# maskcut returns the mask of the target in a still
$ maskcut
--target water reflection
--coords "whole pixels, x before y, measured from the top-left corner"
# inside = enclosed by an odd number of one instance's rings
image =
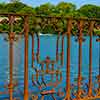
[[[16,42],[14,42],[14,57],[13,76],[14,82],[19,82],[18,90],[22,92],[20,93],[23,94],[23,89],[24,71],[24,39],[22,38]],[[9,42],[3,40],[6,35],[0,35],[0,88],[5,82],[9,82]],[[56,49],[56,36],[49,36],[51,37],[45,36],[41,36],[40,39],[40,59],[43,60],[47,55],[50,56],[51,59],[55,59]],[[76,82],[77,77],[78,65],[78,42],[75,42],[75,37],[71,37],[71,83]],[[89,57],[89,37],[86,37],[86,41],[83,43],[82,48],[82,72],[83,78],[87,80],[88,79]],[[96,38],[98,37],[93,37],[93,63],[92,61],[93,69],[93,76],[95,77],[98,73],[99,63],[98,58],[99,60],[98,53],[99,47],[97,41],[96,43]],[[37,91],[37,95],[40,92],[38,88],[32,86],[32,80],[31,82],[32,76],[32,74],[36,73],[32,70],[31,65],[31,37],[29,37],[29,90],[32,91],[33,91],[34,95]],[[58,90],[60,91],[59,88],[65,88],[66,84],[65,85],[66,81],[66,48],[67,48],[66,43],[66,38],[64,38],[64,43],[65,41],[64,48],[64,68],[63,66],[61,70],[63,74],[63,76],[62,74],[63,79],[60,85],[59,86]],[[37,45],[35,41],[35,46],[34,50],[36,53],[36,49]],[[61,37],[60,39],[60,46],[61,48]],[[39,67],[39,64],[38,66],[36,62],[35,65]],[[45,80],[48,80],[48,78],[47,76]],[[59,47],[59,51],[61,51],[61,50]],[[34,90],[36,90],[35,92],[34,94]],[[35,39],[36,41],[36,36]],[[57,65],[56,68],[57,70]]]

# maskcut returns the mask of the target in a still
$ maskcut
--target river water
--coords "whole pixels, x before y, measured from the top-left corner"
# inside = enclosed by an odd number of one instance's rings
[[[13,75],[14,75],[13,78],[14,82],[18,82],[19,84],[15,89],[17,92],[13,95],[18,96],[20,96],[22,99],[20,100],[23,100],[23,91],[24,73],[24,38],[22,38],[17,41],[17,42],[14,43],[14,58]],[[7,91],[7,89],[3,88],[3,84],[7,84],[9,81],[9,42],[5,41],[4,39],[5,35],[0,35],[0,89],[1,87],[0,91]],[[46,56],[50,56],[51,59],[55,59],[56,55],[56,41],[57,37],[56,35],[50,36],[41,35],[40,38],[40,58],[41,60],[45,59]],[[72,36],[74,37],[71,37],[71,83],[77,82],[76,81],[78,69],[78,46],[79,46],[78,42],[75,42],[76,37]],[[87,36],[83,38],[87,39],[86,40],[82,45],[82,74],[86,81],[88,79],[89,67],[89,37]],[[96,75],[97,76],[99,72],[99,44],[100,43],[96,42],[97,37],[95,35],[93,38],[92,56],[93,57],[92,62],[93,72],[92,70],[93,79],[93,83]],[[32,76],[32,74],[35,74],[34,71],[31,66],[32,62],[31,57],[31,38],[29,35],[29,58],[28,56],[29,62],[29,87],[30,95],[32,90],[33,92],[33,93],[37,95],[37,94],[40,95],[39,92],[40,91],[38,87],[32,86],[32,80],[31,82]],[[59,70],[61,70],[63,74],[63,80],[59,85],[57,88],[65,88],[66,84],[66,66],[67,58],[66,60],[67,53],[66,55],[67,49],[67,40],[65,36],[64,41],[64,66]],[[0,95],[1,100],[5,100],[2,98],[8,98],[8,95]],[[35,39],[35,46],[34,50],[36,54],[36,49],[37,45],[36,40],[36,36]],[[61,39],[60,37],[59,54],[61,51]],[[35,66],[38,67],[39,67],[39,64],[35,63]],[[48,80],[49,76],[47,76],[45,80],[45,81]],[[54,69],[57,69],[57,65],[55,66],[56,68]],[[51,99],[45,99],[48,100],[53,100]],[[59,100],[63,100],[61,99],[56,99]],[[59,67],[59,64],[58,65]],[[17,94],[19,95],[16,95]]]

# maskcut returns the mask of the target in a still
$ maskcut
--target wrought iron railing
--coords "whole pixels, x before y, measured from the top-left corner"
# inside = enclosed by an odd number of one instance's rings
[[[30,30],[30,25],[29,20],[30,22],[30,17],[39,18],[43,21],[35,22],[37,20],[31,20],[33,21],[33,25],[31,30],[33,29],[32,33],[31,31],[32,43],[32,67],[34,71],[35,69],[35,75],[32,75],[32,83],[35,87],[36,84],[39,84],[40,88],[42,88],[41,84],[39,82],[39,78],[41,73],[42,75],[42,84],[43,82],[44,86],[48,86],[52,85],[54,88],[50,90],[51,91],[43,91],[41,92],[42,98],[42,100],[44,100],[44,96],[50,94],[51,94],[53,99],[56,100],[55,96],[52,94],[56,94],[55,88],[63,79],[62,76],[62,72],[56,69],[55,71],[55,64],[58,64],[58,61],[60,61],[60,66],[62,66],[63,68],[64,62],[64,37],[67,37],[67,50],[66,48],[67,53],[66,58],[67,56],[66,65],[66,90],[66,95],[64,98],[64,100],[89,100],[93,99],[100,98],[100,63],[99,65],[98,72],[99,72],[97,77],[96,75],[97,85],[98,83],[98,88],[93,89],[92,72],[92,40],[94,27],[96,27],[97,23],[100,28],[100,19],[96,19],[80,18],[75,18],[67,17],[69,18],[64,17],[42,16],[33,15],[9,14],[0,14],[0,16],[4,17],[5,15],[8,19],[8,23],[7,23],[9,27],[8,33],[9,39],[9,67],[9,76],[10,80],[8,85],[4,87],[8,88],[9,100],[14,100],[13,93],[14,93],[14,89],[13,89],[17,84],[18,83],[13,83],[13,48],[14,42],[16,39],[15,34],[16,36],[16,32],[14,32],[14,29],[15,19],[20,17],[23,21],[23,27],[21,34],[23,33],[25,40],[24,38],[25,45],[24,52],[25,50],[24,57],[24,100],[28,100],[29,96],[28,83],[28,38]],[[43,60],[40,59],[40,39],[38,33],[38,31],[44,30],[49,24],[52,29],[53,27],[53,32],[56,32],[58,36],[57,38],[56,45],[56,58],[57,59],[53,60],[48,56]],[[79,52],[78,71],[77,86],[76,84],[77,90],[76,92],[72,92],[71,81],[71,69],[70,71],[71,63],[71,55],[70,57],[71,51],[71,36],[73,35],[77,37],[77,40],[76,40],[79,44]],[[88,80],[89,82],[84,85],[87,85],[88,92],[87,92],[82,88],[80,87],[83,85],[82,80],[82,43],[86,40],[83,38],[84,34],[84,29],[87,28],[86,31],[87,31],[85,35],[88,35],[89,37],[89,76]],[[48,74],[51,76],[51,80],[55,79],[54,78],[54,75],[56,75],[56,81],[53,83],[46,83],[44,79],[44,74],[42,73]],[[36,33],[37,41],[37,52],[35,55],[34,50],[34,36]],[[59,46],[59,42],[60,34],[62,34],[61,52],[59,56],[58,50]],[[37,61],[38,64],[40,64],[40,69],[39,69],[34,65],[34,61]],[[62,22],[62,26],[66,26],[64,28],[60,28],[59,24],[59,20],[61,24]],[[32,99],[34,100],[37,98],[37,100],[38,100],[38,97],[37,97],[32,96]],[[100,36],[98,36],[97,42],[99,42],[100,40]],[[6,94],[4,92],[0,92],[0,95]],[[73,28],[76,27],[76,31],[74,33]],[[36,29],[36,25],[39,25],[39,28]],[[1,30],[1,32],[5,32],[5,30]],[[95,91],[96,92],[94,96],[93,91]],[[52,67],[50,70],[49,66],[53,66]],[[71,94],[75,95],[74,96],[74,98],[73,98]],[[5,23],[6,22],[1,22],[1,24]],[[44,69],[44,66],[46,66],[46,69]],[[37,76],[36,77],[36,78],[33,77]],[[60,79],[58,78],[59,76],[60,78]]]

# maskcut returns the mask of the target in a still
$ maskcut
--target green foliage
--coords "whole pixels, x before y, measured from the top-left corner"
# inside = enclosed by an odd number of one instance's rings
[[[48,16],[61,16],[66,17],[64,16],[69,16],[77,18],[81,17],[94,18],[100,18],[100,6],[93,5],[87,4],[89,5],[84,5],[77,10],[76,7],[76,5],[71,3],[64,2],[60,2],[58,5],[54,5],[49,3],[43,4],[39,6],[34,8],[25,4],[24,4],[18,0],[12,0],[12,2],[8,3],[5,4],[5,3],[0,4],[0,13],[11,13],[28,14],[32,14]],[[37,32],[48,33],[57,33],[58,31],[65,32],[66,32],[66,24],[67,24],[65,19],[63,19],[57,22],[56,25],[50,21],[48,24],[47,21],[45,21],[40,18],[34,17],[35,16],[31,17],[30,18],[29,22],[30,33],[36,32],[39,33]],[[21,29],[23,29],[23,22],[24,24],[23,20],[19,20],[18,23],[15,24],[14,31],[18,32],[18,33],[22,31]],[[0,23],[0,29],[4,30],[8,30],[8,29],[6,24],[2,24],[2,26]],[[77,26],[74,25],[73,29],[72,30],[72,34],[78,33],[77,32]],[[87,30],[86,27],[84,31],[86,34]],[[98,34],[98,31],[94,31],[97,32]],[[45,27],[42,26],[46,25],[45,26]],[[55,22],[55,19],[54,20]],[[100,31],[99,32],[100,34]]]
[[[53,11],[55,8],[55,6],[49,3],[45,3],[47,4],[40,5],[40,6],[35,8],[36,14],[43,15],[52,15]]]
[[[9,29],[9,25],[7,24],[0,24],[0,31],[8,31]]]
[[[83,6],[78,10],[79,12],[80,13],[89,18],[100,18],[100,6],[93,5],[87,4],[89,5],[85,5]]]
[[[71,3],[64,2],[60,2],[58,5],[54,5],[49,3],[43,4],[39,6],[34,8],[25,4],[21,3],[23,2],[18,2],[21,0],[12,0],[12,2],[4,4],[5,3],[1,3],[0,6],[0,13],[4,12],[5,14],[5,12],[20,13],[26,13],[31,14],[29,13],[40,15],[45,15],[60,16],[68,16],[79,17],[83,16],[81,17],[91,17],[100,18],[100,6],[93,5],[87,4],[89,5],[84,5],[77,10],[76,7],[76,5]]]
[[[72,13],[76,10],[76,6],[73,4],[72,3],[60,2],[56,7],[57,14],[58,13],[61,15],[65,15],[66,17],[66,14]]]
[[[24,7],[19,11],[16,13],[25,14],[35,14],[35,10],[31,7],[28,7],[26,6]]]
[[[4,12],[11,13],[15,13],[19,12],[22,8],[26,6],[26,5],[20,2],[13,2],[11,3],[5,4],[4,8]]]
[[[0,2],[0,13],[4,13],[5,11],[5,5],[7,4],[3,3],[1,4]]]
[[[100,36],[100,29],[98,30],[94,28],[94,33]]]

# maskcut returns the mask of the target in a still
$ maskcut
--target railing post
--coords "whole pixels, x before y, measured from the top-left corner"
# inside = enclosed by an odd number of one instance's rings
[[[66,95],[65,100],[70,100],[70,44],[71,38],[70,40],[71,36],[72,24],[72,19],[68,19],[67,24],[68,22],[67,27],[67,59],[66,72]]]
[[[34,68],[34,34],[35,33],[31,34],[32,40],[32,68]]]
[[[40,39],[38,33],[36,33],[37,39],[37,53],[36,56],[37,62],[38,64],[40,60],[39,56],[40,58]]]
[[[92,33],[94,25],[94,21],[93,21],[91,22],[90,23],[89,31],[90,37],[90,41],[89,54],[89,86],[88,95],[89,97],[92,96]]]
[[[78,39],[79,45],[79,58],[78,71],[78,82],[77,83],[78,87],[77,98],[76,96],[77,100],[80,100],[81,94],[81,85],[82,77],[81,73],[82,65],[82,45],[83,37],[82,39],[83,27],[83,20],[80,20],[79,25],[78,29],[79,27],[79,35]]]
[[[24,52],[25,50],[24,59],[24,100],[28,100],[28,38],[29,26],[28,19],[29,21],[28,16],[25,16],[24,19],[25,23],[24,21],[24,30],[25,34],[24,32],[25,36],[24,34],[25,38],[25,47]]]
[[[61,66],[65,65],[64,64],[64,42],[65,32],[62,36],[62,45],[61,49],[62,47],[61,56]]]
[[[10,95],[9,99],[12,100],[13,100],[13,48],[14,36],[15,36],[13,32],[13,27],[14,17],[10,15],[9,18],[10,31],[9,38],[10,42],[9,40],[9,61],[10,67],[9,68],[10,72],[9,75],[10,81],[8,86],[9,90],[9,95]]]
[[[59,42],[60,36],[60,32],[58,32],[58,35],[56,45],[56,62],[58,62],[59,58],[59,52],[58,54],[59,48]]]

